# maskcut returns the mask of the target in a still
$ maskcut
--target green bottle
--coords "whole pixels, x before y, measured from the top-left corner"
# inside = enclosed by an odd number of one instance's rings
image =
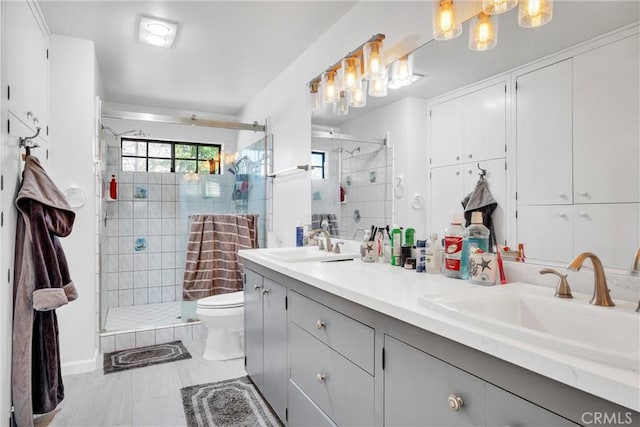
[[[413,228],[407,228],[405,231],[405,246],[408,246],[413,247],[414,245],[414,241],[415,229]]]
[[[402,229],[396,225],[394,225],[391,234],[391,265],[396,266],[400,266],[400,263],[402,251]]]

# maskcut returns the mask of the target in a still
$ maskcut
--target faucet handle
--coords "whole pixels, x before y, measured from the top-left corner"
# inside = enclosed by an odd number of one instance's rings
[[[546,268],[539,271],[539,274],[543,275],[548,274],[553,274],[557,276],[560,280],[556,288],[555,296],[561,298],[573,298],[569,284],[567,280],[567,274],[563,274],[553,269]]]
[[[336,241],[333,251],[336,254],[340,254],[341,252],[339,244],[340,245],[341,245],[345,243],[342,241],[338,241],[337,243]]]
[[[318,249],[321,251],[325,250],[324,243],[322,239],[316,237],[316,239],[318,243]]]

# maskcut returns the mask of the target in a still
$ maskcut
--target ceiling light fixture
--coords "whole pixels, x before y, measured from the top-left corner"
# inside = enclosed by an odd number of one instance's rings
[[[138,29],[138,41],[145,44],[149,44],[155,46],[168,48],[172,46],[176,38],[178,27],[177,23],[164,20],[148,16],[141,16],[140,19]]]
[[[391,64],[391,79],[389,83],[390,87],[397,88],[410,85],[412,83],[413,71],[413,54],[409,54],[400,58]]]
[[[514,8],[518,4],[518,0],[482,0],[482,8],[483,12],[489,15],[495,15],[504,13]]]
[[[415,74],[415,73],[411,75],[411,76],[408,84],[404,83],[400,85],[396,84],[393,80],[389,81],[388,85],[388,89],[396,90],[409,85],[423,78],[424,76],[420,74]]]
[[[469,41],[469,49],[477,51],[483,51],[491,49],[497,45],[498,25],[496,18],[485,13],[481,12],[470,24]]]
[[[362,79],[359,84],[349,96],[349,106],[356,108],[361,108],[366,106],[367,98],[367,92],[368,82],[366,79]]]

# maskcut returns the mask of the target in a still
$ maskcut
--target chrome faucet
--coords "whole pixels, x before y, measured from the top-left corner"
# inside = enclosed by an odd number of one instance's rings
[[[631,273],[636,275],[640,273],[640,247],[636,252],[633,260],[631,269]]]
[[[325,240],[325,247],[327,252],[332,252],[333,249],[331,240],[330,235],[328,231],[324,229],[316,229],[311,231],[309,238],[313,238],[319,234],[324,234]],[[322,249],[322,247],[319,248]]]
[[[579,271],[584,261],[588,258],[590,258],[593,266],[594,276],[594,293],[592,298],[589,302],[595,305],[611,307],[615,305],[610,297],[603,266],[600,260],[594,253],[588,252],[584,252],[575,257],[573,261],[568,265],[567,269],[574,271]]]

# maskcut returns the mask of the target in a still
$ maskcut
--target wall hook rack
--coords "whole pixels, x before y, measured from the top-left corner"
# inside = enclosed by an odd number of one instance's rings
[[[480,167],[480,163],[477,163],[477,167],[480,171],[480,174],[478,174],[482,177],[485,177],[487,173],[486,169],[484,169]]]

